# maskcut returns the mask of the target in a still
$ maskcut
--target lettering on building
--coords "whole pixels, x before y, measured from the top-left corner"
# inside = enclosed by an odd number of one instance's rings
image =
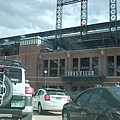
[[[94,75],[94,71],[66,71],[65,74],[65,76],[89,76]]]

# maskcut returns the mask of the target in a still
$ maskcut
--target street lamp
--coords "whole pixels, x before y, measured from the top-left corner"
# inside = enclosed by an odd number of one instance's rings
[[[46,78],[47,70],[44,70],[45,77],[44,80],[44,88],[46,88]]]

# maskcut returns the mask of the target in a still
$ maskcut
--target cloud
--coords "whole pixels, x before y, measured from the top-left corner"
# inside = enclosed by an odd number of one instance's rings
[[[0,0],[0,38],[5,37],[13,36],[17,35],[21,35],[30,33],[43,31],[54,30],[56,25],[56,8],[57,0]],[[109,21],[109,0],[105,0],[101,2],[101,0],[88,0],[88,24],[98,23],[105,22]],[[63,28],[78,26],[82,23],[80,23],[81,19],[81,6],[80,2],[72,4],[68,5],[67,5],[63,7],[63,13],[62,24]],[[118,19],[120,19],[120,10],[119,6],[120,4],[120,0],[119,0],[117,5],[118,7]]]
[[[55,21],[56,7],[56,3],[52,0],[49,3],[48,0],[13,0],[4,0],[6,1],[1,1],[0,8],[0,17],[1,15],[0,24],[0,28],[2,31],[6,31],[7,32],[2,32],[0,33],[0,37],[13,36],[11,35],[25,34],[29,32],[35,32],[47,30],[51,29],[55,29]]]

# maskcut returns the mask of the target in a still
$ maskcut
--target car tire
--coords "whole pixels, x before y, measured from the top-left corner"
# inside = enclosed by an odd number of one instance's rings
[[[62,120],[70,120],[69,114],[67,110],[63,110],[62,115]]]
[[[8,104],[12,97],[13,93],[13,87],[11,82],[9,78],[7,77],[5,77],[5,82],[4,80],[5,87],[6,91],[5,89],[5,94],[3,98],[3,102],[1,106],[0,104],[0,107],[4,107],[7,103]]]
[[[41,114],[43,113],[42,105],[39,103],[38,106],[38,113]]]

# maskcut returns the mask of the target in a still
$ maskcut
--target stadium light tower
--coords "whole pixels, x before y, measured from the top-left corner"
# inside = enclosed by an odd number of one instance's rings
[[[88,11],[88,0],[57,0],[56,18],[56,30],[55,39],[56,37],[55,42],[55,49],[59,48],[60,50],[61,48],[61,43],[62,45],[61,38],[62,34],[63,34],[61,30],[62,28],[62,16],[63,6],[79,2],[81,2],[81,21],[80,38],[81,40],[85,40],[89,39],[87,37],[87,30],[88,32],[87,27]],[[109,23],[110,33],[109,31],[110,35],[109,37],[110,39],[113,43],[113,44],[117,44],[117,27],[116,23],[117,19],[117,0],[108,0],[109,2],[109,17],[110,25]]]
[[[81,27],[82,25],[80,32],[81,30],[81,39],[87,39],[87,33],[86,35],[87,31],[87,4],[88,0],[57,0],[57,4],[56,15],[56,31],[55,38],[56,36],[55,43],[55,49],[61,49],[61,38],[62,32],[61,34],[62,24],[62,18],[63,6],[79,2],[81,2]]]

